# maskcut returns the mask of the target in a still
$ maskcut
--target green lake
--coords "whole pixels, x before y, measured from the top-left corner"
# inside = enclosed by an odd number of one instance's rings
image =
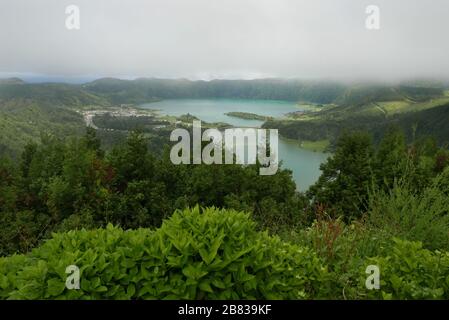
[[[224,122],[236,127],[260,127],[264,121],[243,119],[228,116],[224,113],[233,112],[244,112],[280,118],[289,112],[305,110],[310,106],[301,106],[294,102],[261,100],[205,99],[170,99],[141,105],[143,107],[160,110],[159,113],[167,115],[178,116],[189,113],[206,122]],[[321,173],[319,169],[321,163],[325,161],[329,155],[328,153],[316,152],[310,151],[302,148],[295,142],[280,138],[279,141],[279,158],[282,162],[282,167],[292,170],[294,179],[299,190],[304,191],[317,180]]]

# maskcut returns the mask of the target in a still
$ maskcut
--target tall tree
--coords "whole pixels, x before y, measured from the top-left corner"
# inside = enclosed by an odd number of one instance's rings
[[[351,133],[345,132],[338,140],[335,154],[331,157],[325,163],[321,165],[322,174],[316,184],[311,187],[307,194],[315,205],[321,204],[325,206],[329,214],[337,216],[343,216],[347,221],[358,217],[362,214],[370,185],[373,177],[372,166],[374,150],[371,138],[368,133],[360,132],[355,132]]]
[[[374,171],[378,185],[382,186],[385,188],[390,188],[393,186],[394,182],[403,177],[407,169],[408,159],[407,147],[403,131],[396,127],[390,127],[384,136],[379,145],[376,155],[374,166]]]

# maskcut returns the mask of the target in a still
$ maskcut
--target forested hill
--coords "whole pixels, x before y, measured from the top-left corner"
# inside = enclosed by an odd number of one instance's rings
[[[4,80],[0,80],[0,103],[14,103],[22,105],[27,104],[35,104],[51,106],[72,106],[95,105],[108,105],[110,104],[108,100],[85,90],[80,85],[76,85],[59,83],[36,83],[32,84],[23,82],[19,79],[8,79]]]
[[[144,102],[154,99],[183,98],[222,98],[261,99],[295,101],[306,101],[318,103],[330,103],[346,91],[346,86],[340,83],[328,81],[311,81],[276,79],[244,80],[228,80],[194,81],[183,79],[148,79],[144,78],[133,80],[124,80],[109,78],[103,78],[82,86],[88,91],[109,98],[115,103]]]
[[[29,141],[39,141],[42,134],[53,134],[60,137],[82,134],[85,130],[85,124],[81,115],[73,110],[74,106],[99,105],[110,105],[107,100],[85,91],[81,86],[55,83],[41,84],[30,84],[16,78],[0,80],[0,156],[9,155],[15,157]]]
[[[17,78],[0,79],[0,101],[15,99],[29,99],[35,102],[54,105],[98,105],[143,103],[159,99],[184,98],[224,98],[277,100],[309,102],[319,104],[333,104],[345,106],[360,106],[371,102],[392,101],[423,101],[443,95],[444,87],[438,84],[430,86],[423,84],[409,84],[389,85],[376,83],[354,84],[332,81],[311,81],[295,79],[224,80],[200,81],[194,81],[183,79],[168,79],[142,78],[134,80],[126,80],[111,78],[104,78],[80,85],[57,83],[47,83],[29,84]]]
[[[405,101],[413,103],[426,101],[444,95],[445,86],[437,84],[431,87],[422,85],[402,84],[394,86],[390,86],[375,84],[365,84],[363,85],[355,85],[347,88],[343,94],[336,98],[333,102],[338,105],[359,107],[369,103],[377,102],[400,101]]]
[[[331,103],[346,91],[346,85],[334,82],[314,82],[295,80],[269,79],[255,80],[228,80],[194,81],[179,79],[147,79],[125,80],[110,78],[105,78],[81,85],[57,83],[48,83],[28,84],[19,79],[10,79],[0,80],[0,101],[19,100],[26,100],[42,104],[71,106],[88,105],[133,104],[143,103],[161,99],[192,98],[197,99],[210,98],[261,99],[295,101],[305,101],[317,103]]]
[[[314,141],[326,139],[333,145],[343,131],[366,131],[372,133],[375,143],[379,142],[384,133],[391,127],[396,127],[401,128],[405,135],[408,142],[418,138],[427,137],[433,137],[438,144],[442,146],[449,146],[449,103],[445,103],[431,108],[418,111],[397,113],[387,117],[379,115],[365,115],[361,113],[357,115],[332,119],[333,118],[320,118],[302,121],[294,120],[270,120],[264,123],[263,127],[268,128],[275,128],[279,129],[280,134],[288,138],[303,141]]]
[[[394,85],[378,83],[347,83],[331,81],[312,81],[293,79],[228,80],[194,81],[182,79],[177,80],[169,79],[148,79],[144,78],[133,80],[123,80],[111,78],[103,78],[83,85],[83,88],[90,92],[109,98],[114,103],[144,102],[154,99],[183,98],[229,98],[281,100],[310,102],[320,104],[329,104],[358,106],[377,101],[408,101],[413,102],[424,101],[443,95],[447,85],[440,83],[431,83],[412,82]]]
[[[408,141],[412,140],[415,135],[415,137],[428,136],[432,136],[442,145],[449,146],[449,103],[443,105],[418,112],[412,112],[401,115],[401,114],[396,115],[374,128],[375,139],[376,137],[379,141],[381,136],[388,126],[394,125],[400,127],[405,133]]]

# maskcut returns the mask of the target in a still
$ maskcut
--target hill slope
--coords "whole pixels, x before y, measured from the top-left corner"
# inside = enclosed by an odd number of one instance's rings
[[[84,122],[82,116],[74,111],[60,107],[42,105],[28,100],[15,99],[7,102],[0,103],[0,156],[6,154],[13,156],[17,156],[18,151],[22,150],[23,146],[30,141],[39,141],[41,133],[49,133],[59,137],[71,135],[77,135],[83,133],[85,129]]]
[[[329,140],[332,145],[343,130],[365,130],[372,133],[376,142],[379,141],[383,133],[391,126],[397,126],[403,129],[409,142],[413,137],[417,138],[427,136],[431,136],[435,137],[438,144],[444,145],[449,143],[449,101],[444,104],[434,107],[412,112],[403,112],[394,114],[390,116],[386,116],[380,112],[377,114],[364,114],[360,112],[355,115],[344,117],[320,117],[304,120],[271,120],[264,123],[263,128],[278,128],[281,135],[285,137],[302,141],[312,141]]]
[[[419,120],[423,117],[429,117],[419,128],[418,133],[436,134],[441,141],[446,131],[440,120],[446,119],[445,108],[437,108],[449,102],[449,97],[442,86],[411,83],[393,86],[381,84],[362,84],[352,85],[329,81],[307,81],[294,79],[224,80],[202,81],[193,81],[182,79],[149,79],[123,80],[111,78],[105,78],[81,85],[54,83],[28,84],[17,78],[0,80],[0,151],[10,153],[19,148],[28,140],[37,140],[41,131],[48,131],[60,135],[70,134],[80,132],[84,126],[81,116],[70,110],[74,107],[91,106],[104,107],[121,104],[138,104],[161,99],[188,98],[271,99],[313,103],[324,106],[314,113],[305,115],[294,121],[268,121],[266,126],[280,129],[281,134],[290,138],[315,141],[320,140],[333,140],[343,128],[363,128],[377,132],[375,127],[382,129],[385,123],[394,122],[409,127],[411,122]],[[418,113],[433,108],[437,109],[429,113]],[[406,118],[400,115],[410,113]]]

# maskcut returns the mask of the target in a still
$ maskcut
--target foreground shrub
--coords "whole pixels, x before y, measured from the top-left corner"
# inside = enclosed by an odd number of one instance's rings
[[[324,213],[317,216],[317,219],[313,222],[311,226],[305,229],[291,230],[285,230],[281,235],[282,239],[303,247],[311,248],[327,266],[330,273],[331,283],[330,288],[325,294],[328,299],[362,299],[366,298],[365,282],[360,283],[360,277],[366,277],[365,269],[367,265],[367,258],[375,256],[382,256],[384,252],[388,252],[391,242],[384,233],[369,229],[363,222],[355,221],[348,225],[343,222],[341,218],[333,219]]]
[[[380,270],[380,290],[372,290],[367,293],[369,298],[380,299],[449,299],[449,252],[442,253],[438,251],[433,252],[422,248],[421,242],[411,242],[397,239],[393,239],[394,245],[388,255],[369,259],[367,264],[377,265]],[[361,278],[361,282],[366,281]]]
[[[317,256],[308,249],[282,242],[279,238],[257,231],[248,214],[231,210],[206,209],[202,211],[197,207],[191,210],[178,211],[156,231],[145,229],[126,231],[112,226],[91,231],[71,231],[66,233],[54,234],[53,238],[26,256],[14,256],[0,259],[0,297],[14,299],[295,299],[319,297],[326,288],[328,275]],[[69,264],[79,266],[81,276],[81,290],[69,290],[65,288],[66,268]]]
[[[326,294],[326,298],[339,299],[447,299],[449,295],[449,252],[432,251],[425,249],[421,242],[412,242],[395,238],[381,230],[373,229],[361,222],[355,221],[349,225],[344,224],[341,220],[318,216],[317,220],[307,229],[283,233],[283,239],[296,243],[303,247],[308,247],[313,249],[328,267],[331,277],[330,289]],[[369,265],[375,265],[379,267],[380,275],[380,290],[367,290],[365,282],[368,276],[366,270]]]
[[[440,249],[449,251],[449,199],[448,192],[449,170],[447,170],[435,179],[432,184],[419,193],[414,192],[407,185],[395,184],[393,188],[387,192],[383,191],[375,191],[371,193],[369,201],[368,220],[369,225],[380,232],[385,232],[391,236],[409,240],[422,242],[425,248],[433,250]]]

